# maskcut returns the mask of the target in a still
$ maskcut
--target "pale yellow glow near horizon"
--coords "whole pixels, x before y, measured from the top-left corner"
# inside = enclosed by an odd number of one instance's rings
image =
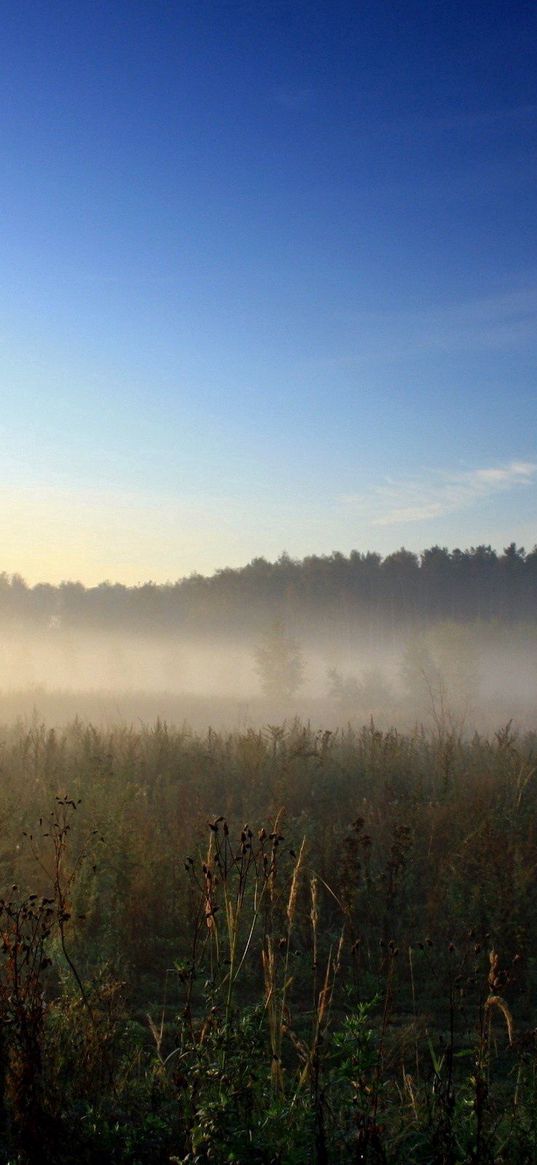
[[[273,561],[285,550],[298,557],[324,548],[328,530],[333,529],[335,540],[347,542],[348,519],[344,509],[338,514],[344,525],[337,529],[337,511],[329,498],[324,509],[294,501],[263,503],[226,496],[209,497],[161,495],[117,489],[28,485],[21,488],[9,487],[0,492],[0,570],[21,575],[30,586],[43,581],[54,585],[67,580],[91,586],[107,580],[133,586],[150,580],[159,583],[181,579],[195,573],[210,575],[222,567],[242,567],[258,555]]]
[[[0,496],[2,518],[0,525],[0,568],[9,574],[18,573],[31,585],[41,581],[56,584],[65,580],[77,580],[91,586],[106,580],[131,585],[151,580],[158,582],[177,579],[196,571],[209,573],[225,562],[234,534],[216,503],[141,496],[124,492],[27,487],[22,489],[3,489]],[[237,545],[235,552],[241,561],[241,548]]]
[[[401,546],[418,553],[431,544],[472,546],[487,542],[499,549],[514,540],[528,549],[535,543],[533,524],[525,520],[503,523],[498,530],[495,510],[485,516],[477,506],[444,517],[393,525],[379,522],[378,489],[372,496],[364,495],[357,507],[352,500],[326,497],[322,504],[289,498],[284,501],[226,496],[177,496],[113,488],[28,484],[0,489],[0,571],[21,575],[29,585],[78,581],[89,587],[107,581],[132,585],[175,581],[195,573],[208,576],[222,568],[240,568],[259,555],[274,562],[284,550],[299,559],[311,554],[330,554],[333,549],[347,554],[353,549],[389,554]],[[386,506],[393,502],[391,494],[380,501]]]

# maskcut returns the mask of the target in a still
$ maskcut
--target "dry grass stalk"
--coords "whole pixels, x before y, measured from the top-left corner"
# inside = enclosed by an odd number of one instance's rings
[[[505,1000],[499,995],[494,995],[490,994],[485,1002],[485,1014],[490,1015],[490,1009],[495,1006],[500,1010],[505,1020],[509,1044],[512,1045],[513,1041],[513,1018],[510,1010]]]
[[[293,925],[296,910],[300,874],[302,869],[306,839],[303,838],[293,872],[286,912],[288,921],[288,939]]]

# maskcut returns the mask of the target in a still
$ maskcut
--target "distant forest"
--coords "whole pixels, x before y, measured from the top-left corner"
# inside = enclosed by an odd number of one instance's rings
[[[196,574],[173,583],[127,586],[109,581],[89,588],[76,581],[28,586],[19,575],[0,574],[0,621],[41,627],[69,627],[154,633],[158,631],[177,634],[248,636],[273,619],[282,619],[295,630],[310,629],[314,624],[328,632],[332,626],[346,621],[350,631],[367,623],[371,632],[389,633],[390,629],[417,629],[442,620],[526,622],[537,615],[537,545],[529,554],[512,543],[500,554],[485,544],[462,551],[435,546],[418,555],[402,549],[383,558],[377,553],[352,551],[348,557],[338,552],[296,560],[284,553],[273,563],[258,557],[241,569],[222,568],[209,578]]]

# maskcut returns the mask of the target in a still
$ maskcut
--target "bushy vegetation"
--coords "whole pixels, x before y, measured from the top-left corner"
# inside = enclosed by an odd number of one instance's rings
[[[256,731],[195,735],[156,723],[153,728],[100,730],[77,721],[60,734],[39,723],[6,727],[0,733],[1,894],[0,1007],[0,1160],[12,1163],[240,1163],[344,1165],[359,1162],[521,1165],[537,1158],[535,1003],[537,983],[537,739],[505,727],[491,739],[465,739],[441,723],[431,735],[364,728],[331,733],[297,722]]]

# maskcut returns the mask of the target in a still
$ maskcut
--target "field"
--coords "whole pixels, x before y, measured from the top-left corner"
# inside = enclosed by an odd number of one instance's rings
[[[252,730],[196,734],[157,722],[151,728],[97,728],[77,720],[56,732],[37,721],[3,726],[0,737],[1,872],[2,1158],[3,1162],[244,1162],[296,1165],[357,1162],[529,1162],[537,1159],[535,1004],[537,980],[537,739],[505,726],[490,738],[464,738],[453,731],[382,732],[372,723],[360,730],[319,731],[299,721]]]

